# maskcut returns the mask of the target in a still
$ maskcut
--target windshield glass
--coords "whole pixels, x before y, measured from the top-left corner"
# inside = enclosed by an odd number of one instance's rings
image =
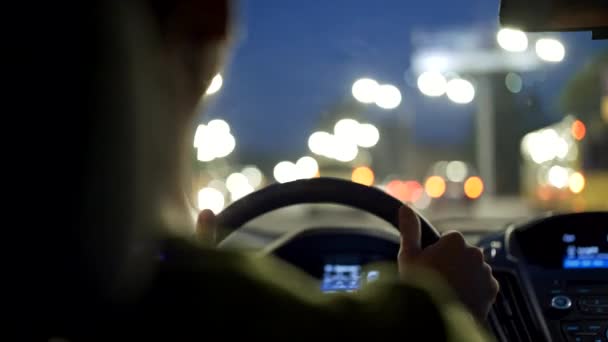
[[[434,219],[457,216],[516,217],[548,210],[571,211],[608,209],[608,51],[605,41],[592,41],[590,33],[524,33],[514,28],[501,29],[498,25],[498,1],[479,0],[375,1],[363,0],[319,1],[258,0],[238,2],[233,54],[207,92],[194,139],[192,200],[200,207],[220,211],[231,202],[267,184],[316,177],[338,177],[381,188]]]

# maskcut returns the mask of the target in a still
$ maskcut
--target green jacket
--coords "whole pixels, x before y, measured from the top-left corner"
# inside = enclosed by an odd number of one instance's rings
[[[243,334],[249,339],[254,337],[291,339],[316,338],[372,338],[394,334],[401,341],[484,341],[489,339],[436,275],[423,270],[413,270],[407,281],[383,281],[355,294],[321,294],[318,283],[311,278],[272,258],[255,258],[242,254],[201,247],[186,241],[172,240],[167,242],[156,272],[147,284],[134,313],[135,317],[146,317],[144,329],[152,333],[173,333],[172,339],[177,336],[204,337],[220,334],[222,339]]]

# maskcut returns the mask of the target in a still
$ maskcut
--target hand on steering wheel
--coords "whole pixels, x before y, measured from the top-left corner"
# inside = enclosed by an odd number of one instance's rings
[[[399,228],[401,235],[401,245],[397,260],[400,274],[405,279],[413,266],[429,268],[433,270],[445,279],[465,305],[478,320],[484,321],[498,292],[498,283],[492,275],[490,266],[484,262],[483,255],[478,248],[468,245],[460,232],[451,232],[444,235],[435,243],[423,249],[421,245],[421,227],[419,218],[408,206],[402,206],[399,210]],[[216,217],[210,210],[204,210],[199,214],[196,226],[197,237],[206,244],[215,245],[217,236]]]

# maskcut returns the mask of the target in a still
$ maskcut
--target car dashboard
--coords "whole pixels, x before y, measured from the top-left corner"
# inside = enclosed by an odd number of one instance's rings
[[[492,266],[494,275],[499,282],[501,290],[487,322],[499,341],[584,341],[603,342],[608,341],[608,212],[558,215],[550,215],[533,220],[511,225],[501,231],[492,233],[480,239],[477,244],[483,250],[486,261]],[[398,233],[371,229],[335,227],[321,227],[314,229],[307,229],[284,237],[269,245],[264,252],[273,254],[303,270],[319,280],[319,289],[325,293],[342,292],[355,292],[383,276],[387,268],[375,268],[378,264],[394,263],[399,247]]]

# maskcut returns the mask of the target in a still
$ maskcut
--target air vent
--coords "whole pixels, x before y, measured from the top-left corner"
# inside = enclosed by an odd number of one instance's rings
[[[544,341],[544,337],[536,327],[534,323],[535,322],[528,304],[522,293],[520,285],[516,276],[509,272],[499,271],[494,271],[494,275],[500,285],[500,290],[494,308],[493,318],[491,316],[491,324],[499,340],[514,342],[533,342]]]

